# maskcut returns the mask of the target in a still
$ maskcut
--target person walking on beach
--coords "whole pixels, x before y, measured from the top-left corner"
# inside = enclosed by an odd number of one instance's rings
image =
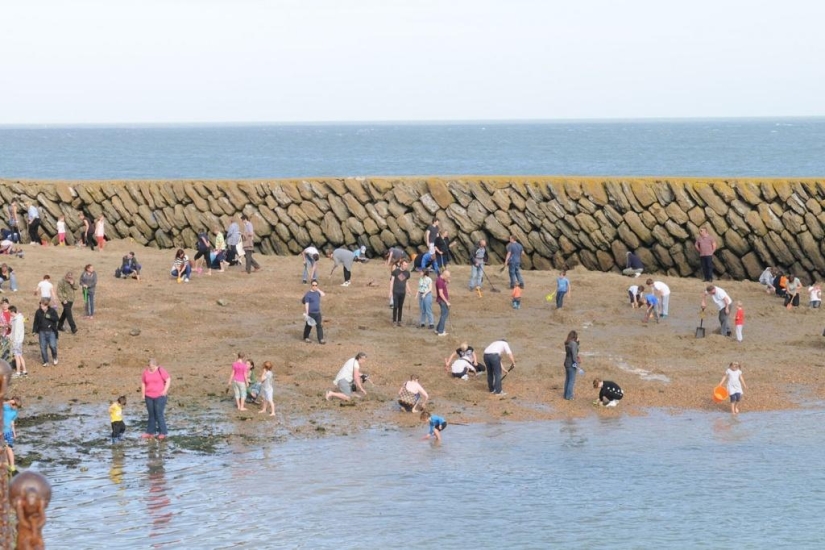
[[[420,414],[420,421],[428,423],[429,429],[428,434],[423,439],[428,439],[434,436],[437,443],[441,443],[441,432],[447,427],[447,423],[445,419],[439,416],[430,414],[431,413],[425,411]]]
[[[41,300],[44,299],[49,300],[55,304],[58,302],[53,283],[51,282],[50,275],[46,274],[38,284],[34,292],[34,296],[39,296]]]
[[[301,300],[304,306],[305,324],[303,338],[306,343],[312,343],[309,338],[313,324],[316,329],[316,333],[319,344],[326,344],[323,332],[321,306],[321,298],[326,295],[319,287],[318,280],[313,280],[310,289]]]
[[[19,313],[16,306],[10,306],[9,308],[11,323],[11,329],[9,337],[16,370],[13,376],[28,376],[25,360],[23,354],[23,345],[25,337],[25,322],[23,314]]]
[[[308,280],[317,281],[317,263],[320,258],[319,250],[313,246],[307,246],[301,253],[303,261],[303,265],[302,284],[307,284]]]
[[[54,366],[58,365],[57,335],[59,318],[56,309],[52,308],[48,299],[41,299],[40,306],[35,314],[33,323],[32,332],[38,335],[42,361],[44,367],[49,366],[49,351],[51,351]]]
[[[650,291],[655,294],[658,299],[659,305],[659,311],[661,318],[667,318],[669,311],[669,299],[671,291],[668,286],[664,282],[658,281],[648,278],[646,281],[646,285],[650,287]]]
[[[30,201],[27,203],[27,219],[30,242],[33,245],[37,245],[41,244],[39,232],[39,229],[41,221],[38,207]]]
[[[59,216],[56,223],[56,228],[58,239],[58,246],[66,246],[66,224],[64,216]]]
[[[253,258],[254,248],[254,228],[247,214],[242,216],[243,229],[242,236],[246,273],[250,274],[252,270],[256,271],[260,271],[260,266],[257,261]]]
[[[65,323],[68,322],[72,334],[77,334],[77,327],[73,317],[72,307],[75,300],[75,292],[80,288],[75,281],[74,274],[70,270],[58,284],[57,289],[57,297],[63,307],[57,327],[59,331],[65,331]]]
[[[706,300],[709,295],[718,309],[718,316],[720,324],[720,331],[722,336],[730,336],[731,332],[729,324],[729,317],[732,301],[728,294],[720,287],[713,285],[708,285],[702,297],[701,308],[703,312],[706,307]]]
[[[355,256],[353,252],[341,246],[333,251],[327,251],[327,256],[333,260],[334,264],[330,273],[330,277],[335,270],[340,264],[343,268],[344,281],[341,286],[347,287],[350,286],[351,272],[353,264],[355,260]]]
[[[484,267],[488,260],[486,239],[479,240],[476,248],[473,252],[471,259],[471,276],[469,282],[469,289],[472,291],[480,292],[483,283]]]
[[[95,311],[95,299],[97,279],[97,274],[92,264],[87,264],[80,278],[80,286],[83,291],[85,307],[85,317],[88,319],[93,319]]]
[[[225,270],[224,264],[226,263],[226,254],[227,244],[220,226],[213,226],[213,231],[215,236],[214,257],[210,253],[207,275],[211,275],[212,269],[215,268],[222,272]]]
[[[364,396],[368,395],[363,386],[360,369],[367,357],[366,353],[360,351],[356,356],[350,359],[343,365],[334,379],[333,384],[340,390],[339,392],[327,391],[324,398],[328,401],[333,397],[346,402],[350,401],[352,396],[352,384],[354,383],[357,389]]]
[[[628,251],[626,254],[627,258],[626,263],[626,268],[622,271],[623,275],[637,277],[643,272],[644,266],[640,258],[634,252]]]
[[[623,398],[623,391],[616,382],[608,381],[603,381],[596,377],[593,381],[593,385],[594,389],[599,389],[598,400],[593,404],[596,404],[607,407],[616,407],[621,399]]]
[[[578,336],[576,331],[570,331],[564,343],[565,353],[564,366],[565,370],[564,395],[564,400],[572,400],[574,397],[574,389],[576,376],[579,366],[580,361]]]
[[[99,252],[102,252],[105,246],[105,219],[102,213],[96,221],[95,225],[94,234]]]
[[[410,272],[408,269],[408,263],[402,259],[397,268],[391,274],[389,293],[389,297],[393,306],[392,313],[392,321],[394,326],[401,327],[403,310],[406,295],[411,292],[409,284]]]
[[[502,390],[502,378],[503,380],[501,356],[506,354],[510,361],[510,365],[507,370],[509,373],[515,366],[515,359],[507,341],[502,339],[493,342],[484,349],[483,360],[486,367],[487,373],[488,390],[494,395],[503,396],[507,395]]]
[[[747,388],[744,377],[742,373],[740,363],[736,362],[731,362],[718,386],[721,386],[727,382],[727,389],[731,405],[731,415],[738,415],[740,411],[739,406],[743,393],[743,388]]]
[[[247,391],[250,381],[249,374],[250,366],[247,361],[245,353],[239,352],[237,355],[237,360],[233,363],[228,384],[232,388],[237,409],[241,411],[247,410],[245,406]]]
[[[511,289],[517,285],[524,289],[524,281],[521,272],[521,258],[523,251],[523,246],[519,243],[514,235],[509,236],[509,243],[506,247],[505,265],[508,267],[510,284]]]
[[[238,255],[238,246],[241,242],[241,233],[239,224],[236,216],[232,216],[226,234],[226,244],[227,248],[226,259],[227,263],[231,266],[239,264]]]
[[[208,234],[208,230],[204,229],[198,233],[196,244],[196,253],[193,259],[193,268],[199,275],[203,270],[201,266],[206,263],[209,269],[211,266],[211,261],[210,257],[211,245]]]
[[[700,256],[700,260],[703,276],[705,282],[712,282],[713,278],[713,255],[717,247],[716,241],[708,232],[707,228],[703,227],[700,231],[699,237],[695,240],[695,248]]]
[[[263,363],[263,371],[260,378],[262,401],[262,407],[258,414],[265,414],[268,406],[271,410],[270,416],[276,416],[274,404],[273,369],[273,365],[269,360]]]
[[[562,270],[559,277],[557,279],[557,288],[555,293],[556,309],[561,309],[563,306],[564,298],[571,293],[571,287],[570,282],[566,275],[566,271]]]
[[[432,302],[433,304],[433,282],[430,276],[430,271],[426,269],[421,272],[418,284],[418,289],[417,293],[419,302],[420,316],[420,328],[424,328],[426,323],[431,331],[435,329]]]
[[[450,280],[450,271],[446,270],[438,276],[435,283],[437,298],[437,302],[440,308],[440,317],[435,331],[438,336],[447,336],[446,330],[446,323],[450,313],[450,305],[448,287]]]
[[[112,444],[122,440],[126,430],[125,424],[123,420],[123,414],[122,409],[126,406],[127,400],[126,396],[120,396],[110,404],[109,411],[111,430],[111,434]]]
[[[739,343],[743,341],[743,331],[745,315],[742,303],[741,301],[737,301],[737,309],[734,322],[735,328],[736,339]]]
[[[171,377],[167,371],[156,362],[152,357],[142,375],[141,384],[141,396],[145,402],[148,414],[147,431],[141,437],[145,439],[154,438],[157,432],[157,440],[165,440],[168,434],[165,418],[165,411],[168,393],[171,382]]]

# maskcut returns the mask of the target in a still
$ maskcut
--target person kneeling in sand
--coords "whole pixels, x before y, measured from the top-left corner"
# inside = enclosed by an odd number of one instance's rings
[[[357,390],[364,396],[368,395],[363,386],[360,368],[362,363],[366,360],[367,356],[365,352],[359,352],[355,357],[350,359],[342,366],[333,382],[341,392],[327,391],[324,398],[328,401],[333,397],[347,402],[351,400],[353,390],[352,386],[355,385]]]
[[[428,394],[420,383],[418,375],[411,375],[409,380],[403,384],[398,393],[398,402],[401,407],[408,412],[418,412],[423,411],[429,399]]]
[[[607,407],[616,407],[621,399],[623,398],[623,390],[615,383],[611,381],[603,381],[596,377],[593,381],[593,387],[600,390],[598,400],[593,403],[596,404]]]
[[[455,378],[460,378],[463,380],[468,380],[470,372],[475,375],[479,374],[470,362],[464,359],[456,359],[451,366],[451,375]]]

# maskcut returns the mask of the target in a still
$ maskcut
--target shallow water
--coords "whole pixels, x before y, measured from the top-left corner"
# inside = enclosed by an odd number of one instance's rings
[[[825,499],[825,474],[818,468],[821,445],[816,436],[825,414],[819,410],[745,414],[736,419],[724,414],[650,412],[646,417],[627,417],[603,411],[601,416],[552,422],[448,426],[441,447],[420,440],[425,430],[373,430],[351,436],[266,444],[225,446],[216,454],[197,454],[166,444],[133,442],[93,450],[79,469],[43,463],[40,469],[53,483],[54,493],[45,534],[49,548],[98,548],[115,543],[118,548],[383,548],[403,546],[426,548],[510,547],[711,548],[821,547],[820,508]]]

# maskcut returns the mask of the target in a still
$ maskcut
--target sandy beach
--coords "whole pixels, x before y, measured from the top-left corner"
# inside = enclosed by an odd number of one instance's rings
[[[487,266],[497,294],[487,284],[482,298],[467,290],[468,266],[455,266],[450,290],[453,303],[447,338],[419,328],[417,299],[410,297],[402,327],[393,327],[388,302],[389,274],[379,259],[354,267],[352,287],[343,287],[340,269],[330,278],[331,260],[322,259],[319,268],[327,346],[304,343],[301,298],[309,287],[301,283],[301,258],[256,255],[263,269],[249,275],[235,267],[223,273],[194,275],[189,284],[179,284],[167,275],[174,251],[143,248],[127,241],[113,241],[101,252],[70,248],[25,246],[25,259],[7,258],[17,273],[20,292],[4,294],[27,316],[27,330],[36,307],[35,286],[46,272],[56,281],[69,270],[79,274],[86,263],[93,263],[99,272],[95,320],[82,319],[82,304],[75,305],[79,334],[60,333],[58,367],[41,367],[36,336],[28,336],[25,350],[30,376],[13,380],[12,391],[33,408],[22,415],[39,413],[69,403],[100,404],[103,418],[107,402],[124,393],[131,400],[126,413],[132,425],[146,418],[139,391],[140,374],[149,357],[156,357],[173,377],[167,418],[174,438],[177,415],[197,416],[199,410],[225,409],[227,421],[238,420],[238,430],[258,430],[262,423],[279,422],[279,429],[300,436],[348,432],[363,427],[417,424],[415,416],[400,412],[394,396],[411,373],[418,374],[431,397],[430,409],[454,422],[477,422],[534,420],[587,415],[642,415],[651,407],[727,412],[727,404],[714,404],[710,395],[731,360],[741,361],[748,386],[742,405],[743,412],[798,408],[822,398],[822,312],[805,306],[786,312],[779,298],[767,295],[756,282],[718,282],[736,300],[743,300],[746,316],[743,344],[720,336],[715,312],[706,316],[707,338],[695,338],[703,283],[696,279],[661,277],[672,289],[670,317],[658,324],[642,325],[642,313],[628,305],[625,291],[634,280],[617,274],[591,272],[579,267],[568,272],[573,291],[559,312],[543,298],[554,288],[557,272],[527,272],[521,310],[511,308],[506,274],[497,266]],[[481,354],[485,346],[499,337],[510,341],[518,367],[504,381],[505,399],[489,395],[484,375],[464,381],[448,376],[443,360],[465,340]],[[257,406],[246,412],[236,411],[226,390],[231,364],[238,351],[246,351],[259,366],[267,359],[275,363],[277,419],[257,414]],[[323,398],[340,366],[360,350],[369,354],[363,370],[372,376],[367,395],[350,407]],[[578,379],[574,401],[563,401],[563,340],[570,329],[579,331],[585,376]],[[594,377],[615,381],[625,390],[625,398],[616,409],[598,409],[591,405],[597,394],[590,383]],[[143,267],[142,281],[114,279],[113,272],[127,251],[134,250]]]

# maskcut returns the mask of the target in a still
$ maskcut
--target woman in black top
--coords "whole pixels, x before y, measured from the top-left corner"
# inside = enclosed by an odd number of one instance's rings
[[[572,400],[575,380],[579,362],[579,343],[576,331],[570,331],[564,344],[565,350],[565,358],[564,363],[565,373],[564,396],[564,400]]]
[[[598,400],[593,404],[598,404],[609,407],[615,407],[623,397],[623,390],[615,382],[609,381],[603,381],[598,378],[593,380],[593,387],[600,390]]]

